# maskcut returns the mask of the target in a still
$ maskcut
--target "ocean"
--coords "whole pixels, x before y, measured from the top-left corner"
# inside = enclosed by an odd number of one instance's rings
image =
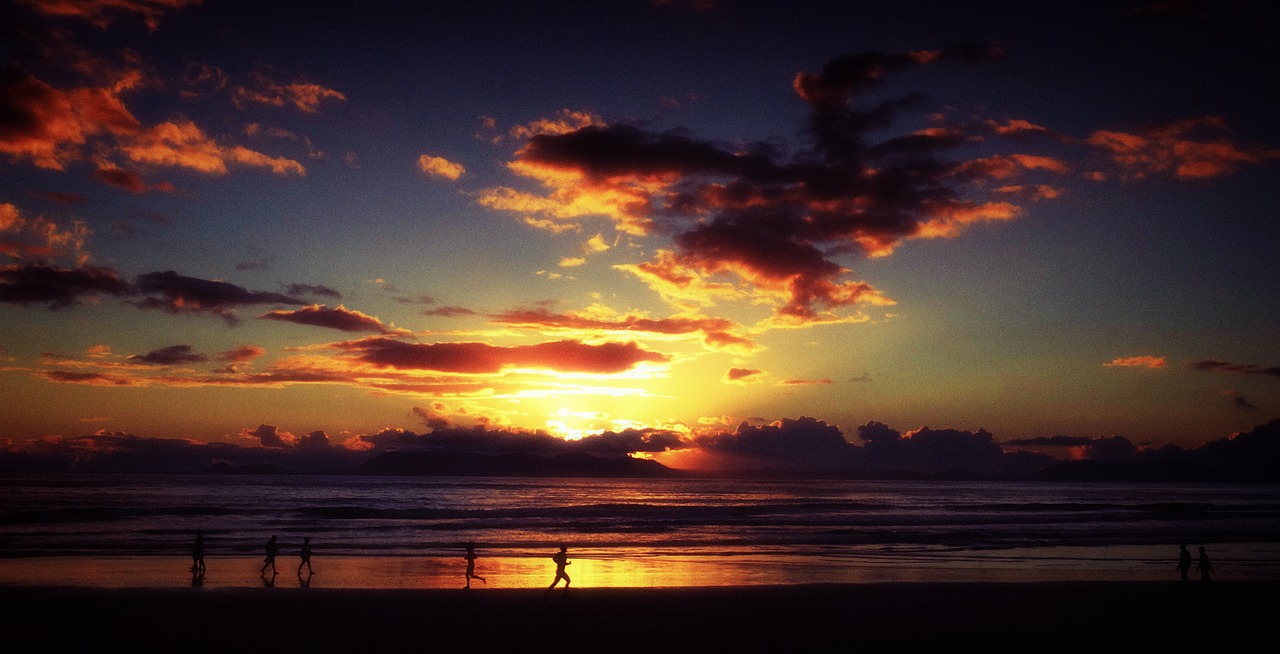
[[[502,478],[328,476],[0,474],[0,584],[63,583],[104,586],[193,583],[185,572],[194,535],[204,534],[209,570],[207,585],[272,585],[275,580],[259,574],[265,540],[275,533],[280,541],[279,574],[291,584],[302,538],[311,537],[318,574],[312,583],[352,587],[451,587],[461,582],[463,544],[476,543],[483,586],[538,586],[550,583],[554,570],[549,558],[561,544],[568,546],[575,586],[675,586],[941,580],[1176,580],[1177,543],[1207,547],[1218,579],[1280,580],[1280,485],[803,480]]]

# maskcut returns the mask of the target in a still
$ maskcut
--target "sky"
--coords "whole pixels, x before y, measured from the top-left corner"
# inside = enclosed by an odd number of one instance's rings
[[[1084,442],[1192,449],[1280,417],[1280,257],[1277,46],[1263,2],[748,2],[736,0],[620,0],[616,2],[247,2],[227,0],[3,0],[0,53],[0,440],[8,450],[110,446],[107,439],[284,448],[314,445],[368,452],[381,434],[532,433],[567,440],[633,434],[638,452],[688,464],[717,444],[796,429],[865,445],[869,434],[950,434],[1007,451],[1032,444],[1057,457]]]

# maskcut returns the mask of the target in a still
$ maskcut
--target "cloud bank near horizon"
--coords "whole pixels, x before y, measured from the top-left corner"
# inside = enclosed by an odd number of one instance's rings
[[[205,442],[100,431],[91,435],[16,443],[9,441],[0,446],[0,472],[197,472],[218,466],[272,466],[293,472],[316,472],[355,468],[381,454],[398,452],[457,453],[484,456],[519,455],[546,457],[574,454],[598,457],[644,456],[674,454],[688,456],[680,469],[708,473],[803,475],[807,474],[1027,476],[1062,461],[1126,464],[1195,462],[1219,465],[1247,462],[1251,468],[1280,466],[1280,418],[1188,450],[1175,446],[1148,447],[1119,436],[1102,438],[1058,436],[998,442],[989,432],[923,428],[903,433],[875,420],[858,427],[852,440],[834,425],[803,416],[762,425],[740,424],[734,431],[709,431],[695,435],[660,429],[633,429],[595,434],[568,441],[541,431],[452,426],[441,422],[431,431],[419,432],[396,428],[336,441],[320,429],[300,436],[267,424],[242,430],[232,442]]]

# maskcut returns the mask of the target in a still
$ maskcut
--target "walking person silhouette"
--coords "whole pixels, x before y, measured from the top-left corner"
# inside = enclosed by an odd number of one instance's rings
[[[487,585],[485,578],[475,574],[475,561],[477,557],[474,543],[468,543],[466,546],[466,553],[464,557],[466,561],[466,584],[465,588],[471,588],[471,581],[474,577]]]
[[[1212,580],[1211,575],[1213,568],[1209,557],[1206,552],[1205,547],[1201,546],[1199,549],[1199,555],[1197,563],[1197,570],[1199,573],[1202,584],[1209,584]]]
[[[265,546],[265,554],[264,563],[259,573],[265,577],[265,570],[269,567],[273,570],[273,575],[277,574],[275,563],[275,559],[278,552],[277,535],[272,535]]]
[[[191,573],[202,576],[205,572],[204,552],[205,548],[202,532],[198,531],[195,538],[192,549],[192,556],[193,562],[191,568]]]
[[[1192,564],[1191,555],[1185,543],[1180,543],[1179,560],[1177,567],[1180,573],[1183,582],[1190,582],[1189,572]]]
[[[559,551],[551,557],[557,566],[555,577],[552,583],[548,588],[546,592],[546,597],[549,597],[551,590],[554,589],[562,578],[565,582],[565,591],[567,592],[570,586],[571,580],[565,569],[567,565],[571,564],[567,558],[567,546],[561,545]]]
[[[300,562],[296,572],[301,577],[301,572],[304,565],[306,566],[309,574],[313,574],[311,563],[312,547],[310,543],[310,536],[305,537],[300,551]]]

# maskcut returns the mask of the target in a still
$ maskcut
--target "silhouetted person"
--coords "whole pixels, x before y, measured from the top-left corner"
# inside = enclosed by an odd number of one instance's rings
[[[562,545],[559,550],[560,551],[551,557],[557,566],[555,577],[552,583],[547,589],[546,594],[548,596],[562,578],[565,582],[565,589],[567,593],[571,580],[565,569],[567,565],[571,564],[567,558],[567,546]]]
[[[309,537],[305,537],[300,552],[300,563],[297,569],[297,572],[300,577],[303,566],[306,566],[309,574],[314,574],[311,565],[311,558],[312,550]]]
[[[1185,543],[1179,544],[1179,559],[1177,567],[1180,573],[1182,581],[1186,582],[1190,582],[1189,572],[1192,565],[1191,555]]]
[[[1199,555],[1197,565],[1197,570],[1200,575],[1201,582],[1207,584],[1212,581],[1211,576],[1213,568],[1205,549],[1202,545],[1199,549]]]
[[[202,532],[197,532],[192,549],[192,557],[193,561],[191,569],[191,572],[203,575],[205,572],[204,551],[205,547]]]
[[[475,574],[475,561],[477,557],[475,551],[475,545],[469,542],[466,546],[466,552],[465,556],[466,564],[466,584],[465,588],[470,588],[472,578],[478,579],[483,583],[487,584],[485,578]]]
[[[277,573],[275,565],[275,559],[278,552],[277,537],[273,534],[265,545],[265,553],[264,564],[260,570],[260,574],[265,575],[265,570],[269,567],[273,570],[273,575]]]

